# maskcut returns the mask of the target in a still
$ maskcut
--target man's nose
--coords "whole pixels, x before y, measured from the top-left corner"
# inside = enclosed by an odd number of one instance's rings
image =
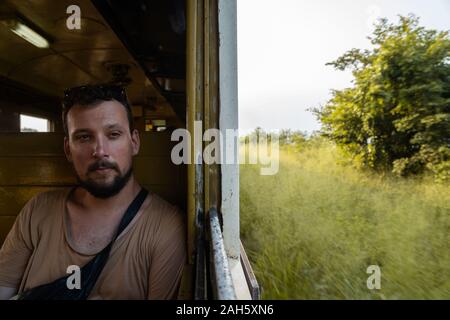
[[[105,142],[102,138],[98,137],[94,146],[94,148],[92,156],[96,158],[103,158],[108,156],[107,147],[107,142]]]

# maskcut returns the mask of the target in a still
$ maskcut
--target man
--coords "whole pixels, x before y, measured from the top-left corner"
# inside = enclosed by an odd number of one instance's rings
[[[126,210],[142,189],[133,175],[132,159],[139,151],[140,143],[138,131],[134,129],[131,111],[124,89],[119,87],[98,85],[78,87],[66,90],[63,103],[64,149],[68,161],[73,165],[79,184],[73,188],[42,193],[30,200],[21,211],[0,252],[0,299],[8,299],[19,293],[47,284],[68,275],[68,268],[75,266],[83,267],[112,242],[112,247],[103,269],[87,299],[172,299],[176,298],[186,256],[184,216],[179,209],[150,192],[129,224],[115,239],[118,227]]]

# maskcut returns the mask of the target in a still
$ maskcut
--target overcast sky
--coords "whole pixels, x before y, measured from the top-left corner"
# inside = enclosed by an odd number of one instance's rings
[[[351,85],[351,73],[336,71],[330,66],[325,66],[326,63],[334,60],[351,48],[370,48],[368,37],[373,29],[372,24],[379,17],[386,17],[391,21],[398,21],[397,15],[413,13],[420,17],[423,26],[440,30],[450,30],[450,0],[280,0],[276,1],[262,0],[237,0],[238,12],[238,66],[239,96],[239,125],[241,133],[259,126],[268,129],[292,128],[311,132],[320,128],[319,124],[311,113],[305,109],[323,104],[330,98],[330,89],[341,89]]]

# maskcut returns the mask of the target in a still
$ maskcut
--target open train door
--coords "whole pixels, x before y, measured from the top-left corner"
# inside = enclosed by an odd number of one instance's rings
[[[236,0],[199,0],[187,2],[187,70],[186,74],[187,96],[187,128],[191,135],[190,160],[188,171],[189,263],[195,267],[194,299],[259,299],[260,295],[259,287],[240,241],[239,230],[239,183],[237,65],[237,19]],[[220,155],[209,153],[212,144],[219,145]],[[205,159],[209,154],[210,160]]]

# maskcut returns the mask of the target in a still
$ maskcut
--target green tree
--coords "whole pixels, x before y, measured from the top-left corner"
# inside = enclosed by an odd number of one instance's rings
[[[339,70],[351,69],[354,77],[352,88],[332,92],[333,96],[324,107],[312,109],[322,124],[322,132],[366,166],[377,169],[388,169],[400,175],[416,174],[428,170],[432,171],[438,179],[446,180],[450,178],[450,44],[449,33],[425,29],[419,25],[419,18],[409,14],[408,17],[401,16],[398,24],[389,23],[387,19],[380,19],[370,39],[374,47],[370,50],[352,49],[336,60],[328,64]]]
[[[307,141],[307,135],[306,133],[299,130],[285,129],[281,129],[278,135],[279,144],[282,146],[285,145],[298,145],[302,144]]]
[[[278,136],[279,140],[279,144],[282,145],[286,145],[291,143],[292,134],[292,130],[290,129],[282,129],[279,134]]]

